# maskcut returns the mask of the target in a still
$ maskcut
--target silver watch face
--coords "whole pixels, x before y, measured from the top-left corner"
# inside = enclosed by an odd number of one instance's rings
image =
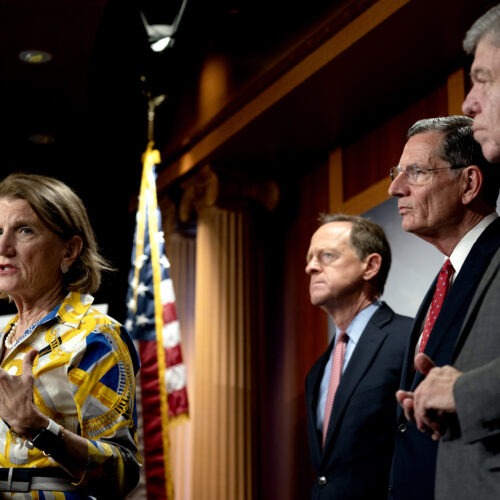
[[[34,445],[31,441],[27,440],[24,441],[24,446],[29,449],[31,450],[34,449],[35,446]]]

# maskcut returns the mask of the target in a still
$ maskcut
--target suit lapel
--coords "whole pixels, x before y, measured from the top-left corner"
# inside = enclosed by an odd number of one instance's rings
[[[434,280],[426,294],[417,312],[413,325],[409,343],[405,352],[404,360],[402,370],[402,375],[401,388],[408,390],[412,387],[413,380],[415,376],[414,366],[415,348],[419,339],[425,318],[433,296],[434,289],[437,279],[437,274]],[[402,413],[402,409],[398,406],[398,413]]]
[[[457,340],[448,336],[457,336],[461,327],[456,325],[457,320],[470,306],[469,299],[473,296],[478,284],[478,277],[482,276],[500,242],[500,219],[496,219],[485,229],[471,249],[446,298],[427,344],[426,353],[439,365],[451,363],[452,359],[450,347],[442,348],[445,342],[451,342],[453,346]],[[411,344],[406,351],[401,388],[414,389],[423,377],[419,372],[415,373],[413,369],[413,363],[415,347],[432,297],[437,275],[424,299],[415,319],[411,337]],[[398,414],[402,409],[398,408]]]
[[[335,397],[330,424],[327,435],[325,446],[327,448],[332,436],[337,428],[351,396],[356,389],[360,381],[376,355],[387,334],[382,328],[391,318],[393,314],[386,304],[382,303],[381,307],[376,311],[364,329],[356,347],[343,374]]]
[[[308,419],[307,418],[310,436],[316,436],[312,441],[312,454],[320,459],[323,453],[322,438],[316,427],[316,415],[318,403],[320,386],[322,379],[325,366],[327,363],[333,348],[333,340],[326,351],[320,357],[311,370],[310,377],[311,384],[310,389],[306,391]]]
[[[437,352],[457,316],[462,315],[472,304],[472,298],[480,280],[500,243],[500,219],[497,219],[485,229],[471,249],[446,298],[428,342],[426,353],[433,359],[438,359]],[[457,336],[461,328],[454,326],[453,333]],[[451,363],[451,355],[444,359],[442,363]]]
[[[456,359],[457,354],[461,349],[468,335],[472,323],[477,314],[477,310],[481,303],[484,294],[490,285],[495,276],[499,273],[500,265],[500,246],[496,252],[477,287],[472,299],[471,303],[459,334],[456,345],[454,350],[453,359]]]

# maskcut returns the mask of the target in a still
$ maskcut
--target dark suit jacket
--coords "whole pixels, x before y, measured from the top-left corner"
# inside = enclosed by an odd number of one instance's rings
[[[457,343],[453,356],[453,366],[465,373],[455,382],[454,390],[458,419],[452,417],[449,430],[439,442],[436,477],[436,498],[444,500],[468,500],[472,498],[483,500],[500,500],[500,248],[496,253],[477,288]]]
[[[500,218],[491,223],[481,235],[472,248],[446,297],[427,344],[425,351],[438,366],[451,364],[453,350],[466,313],[479,282],[500,243]],[[398,427],[395,441],[389,498],[395,500],[433,500],[434,494],[437,443],[428,436],[417,429],[415,425],[406,421],[402,409],[398,405]],[[416,346],[434,290],[435,279],[417,313],[405,356],[401,384],[402,389],[413,390],[422,379],[422,375],[413,371],[413,362]]]
[[[325,366],[331,354],[333,343],[314,365],[306,378],[307,425],[312,461],[318,477],[313,486],[312,496],[313,500],[374,500],[385,499],[387,495],[388,478],[396,418],[396,402],[394,394],[399,384],[403,355],[412,322],[411,318],[395,314],[387,304],[382,303],[381,307],[376,311],[366,326],[343,374],[336,394],[324,452],[321,445],[322,437],[316,426],[316,412],[319,389]]]

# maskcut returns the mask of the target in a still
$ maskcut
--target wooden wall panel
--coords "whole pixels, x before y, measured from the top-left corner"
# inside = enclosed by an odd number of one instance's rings
[[[277,489],[267,496],[268,499],[285,498],[289,500],[302,500],[309,497],[313,477],[310,462],[307,438],[304,384],[306,375],[312,365],[328,345],[328,319],[326,313],[310,304],[309,279],[305,272],[306,256],[312,234],[318,227],[318,213],[328,211],[328,169],[326,162],[302,178],[297,195],[297,202],[299,209],[290,224],[285,240],[283,296],[283,316],[282,403],[280,410],[283,414],[274,416],[281,445],[280,460],[287,468],[280,471],[280,476],[276,482]],[[283,487],[289,488],[285,493]]]
[[[344,201],[358,194],[379,181],[388,178],[390,168],[398,163],[405,141],[406,130],[418,119],[427,117],[444,115],[448,114],[448,102],[447,81],[441,86],[380,125],[359,139],[343,147],[343,185]]]

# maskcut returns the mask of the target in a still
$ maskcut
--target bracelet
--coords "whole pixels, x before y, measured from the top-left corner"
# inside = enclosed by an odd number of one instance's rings
[[[61,426],[59,425],[51,419],[49,417],[49,423],[45,429],[51,432],[57,436],[59,435],[61,428]]]

